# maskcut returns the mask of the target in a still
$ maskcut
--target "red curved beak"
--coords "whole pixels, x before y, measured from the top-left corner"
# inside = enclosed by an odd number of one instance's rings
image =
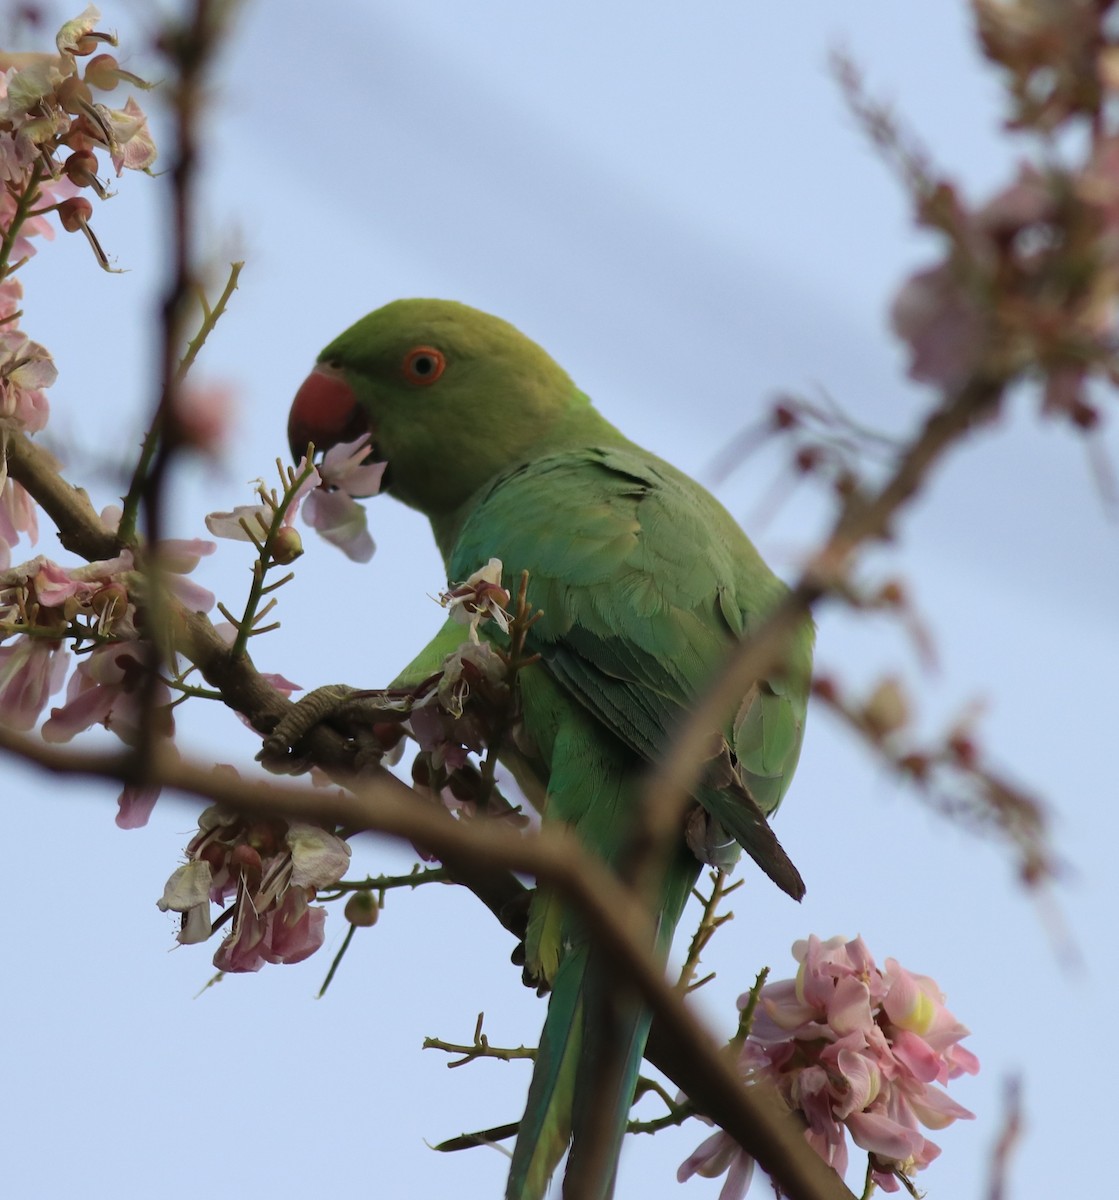
[[[297,391],[290,410],[288,422],[288,439],[294,461],[298,461],[306,454],[308,443],[313,443],[317,451],[324,451],[339,443],[350,441],[371,430],[369,420],[358,403],[353,391],[341,373],[320,363],[311,373]]]

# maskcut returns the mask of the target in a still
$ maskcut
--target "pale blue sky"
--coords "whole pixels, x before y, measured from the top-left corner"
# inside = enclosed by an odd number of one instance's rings
[[[214,86],[218,106],[206,140],[206,237],[216,263],[247,257],[243,283],[198,372],[233,383],[241,397],[241,433],[224,467],[184,479],[176,506],[177,533],[200,534],[204,512],[238,503],[284,448],[286,406],[322,344],[364,312],[404,294],[450,296],[502,314],[541,342],[629,435],[700,478],[724,441],[783,390],[830,394],[862,421],[900,432],[914,427],[929,397],[903,380],[904,357],[884,318],[896,284],[933,249],[912,227],[903,196],[849,117],[826,65],[830,48],[844,44],[974,198],[1005,178],[1020,151],[1001,140],[995,80],[968,43],[966,5],[935,0],[678,5],[580,0],[552,7],[491,0],[304,4],[250,3]],[[1115,674],[1119,666],[1117,528],[1105,516],[1078,439],[1039,420],[1028,396],[944,468],[879,569],[903,573],[938,643],[940,671],[925,675],[903,637],[885,621],[824,615],[817,660],[857,687],[895,669],[921,688],[928,729],[984,700],[983,741],[1012,776],[1050,798],[1067,875],[1053,898],[1084,960],[1070,971],[1001,852],[932,816],[874,767],[827,714],[817,711],[778,831],[809,883],[799,908],[751,873],[706,961],[719,973],[698,1001],[719,1029],[733,1029],[733,1000],[764,963],[788,975],[794,938],[843,932],[941,982],[984,1069],[952,1090],[979,1118],[935,1135],[944,1156],[918,1180],[933,1199],[982,1197],[1007,1075],[1023,1075],[1028,1129],[1012,1170],[1013,1200],[1096,1194],[1106,1162],[1115,971]],[[440,1157],[424,1144],[519,1115],[528,1067],[487,1062],[450,1073],[422,1037],[468,1038],[481,1009],[494,1043],[533,1043],[544,1009],[507,961],[513,942],[468,894],[443,887],[393,895],[378,927],[359,938],[326,1000],[313,998],[345,925],[331,914],[325,951],[305,964],[232,979],[194,998],[211,973],[208,948],[171,949],[175,926],[154,904],[193,827],[190,805],[164,801],[145,831],[117,831],[111,791],[50,780],[5,764],[4,917],[2,1191],[21,1198],[355,1195],[497,1197],[506,1162],[491,1150]],[[54,351],[60,367],[51,428],[110,458],[136,439],[150,397],[151,335],[162,264],[157,183],[129,178],[94,226],[127,275],[100,274],[78,238],[58,237],[27,272],[26,329]],[[366,568],[313,541],[280,602],[284,628],[257,647],[257,663],[305,684],[386,682],[438,624],[439,563],[423,521],[385,499],[369,507],[380,553]],[[714,1200],[718,1183],[675,1184],[675,1167],[704,1135],[697,1124],[627,1146],[617,1199]],[[805,488],[755,538],[777,569],[790,575],[827,511]],[[246,763],[256,743],[230,713],[199,703],[180,717],[185,744],[204,756]],[[746,524],[782,467],[776,447],[722,484],[717,493]],[[228,545],[198,575],[236,606],[248,580],[245,548]],[[354,848],[362,870],[408,869],[411,855],[369,840]],[[71,477],[107,503],[120,486],[76,465]],[[101,4],[126,38],[147,6]]]

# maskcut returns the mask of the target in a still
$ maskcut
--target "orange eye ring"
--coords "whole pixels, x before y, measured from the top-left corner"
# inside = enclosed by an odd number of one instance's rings
[[[430,346],[417,346],[409,351],[403,360],[402,371],[405,378],[409,383],[419,386],[430,386],[440,378],[446,368],[446,359],[442,352]]]

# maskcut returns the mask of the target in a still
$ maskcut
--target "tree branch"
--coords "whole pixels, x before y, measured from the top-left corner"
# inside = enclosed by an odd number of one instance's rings
[[[352,781],[353,793],[317,790],[294,783],[239,779],[160,752],[151,756],[149,774],[137,775],[139,760],[130,754],[64,752],[0,727],[0,747],[56,774],[90,776],[165,787],[246,813],[324,822],[422,844],[442,859],[480,873],[523,871],[554,888],[577,912],[655,1016],[658,1048],[670,1045],[671,1076],[701,1112],[706,1113],[752,1154],[790,1200],[853,1200],[839,1176],[805,1145],[803,1127],[769,1086],[759,1083],[745,1089],[720,1045],[695,1018],[639,936],[649,923],[645,907],[595,858],[585,851],[572,831],[552,826],[532,835],[515,832],[502,822],[481,818],[457,822],[438,806],[420,804],[404,784],[386,785],[386,778]]]

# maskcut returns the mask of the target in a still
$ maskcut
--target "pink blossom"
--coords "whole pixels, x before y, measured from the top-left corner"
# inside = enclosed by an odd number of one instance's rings
[[[99,9],[90,3],[79,16],[64,23],[56,37],[56,45],[60,54],[72,55],[90,55],[99,43],[117,44],[115,36],[96,31],[96,26],[101,17]]]
[[[327,491],[319,489],[311,494],[304,505],[304,520],[327,541],[342,550],[352,562],[369,562],[377,547],[368,531],[365,510],[349,495],[341,491]]]
[[[369,452],[370,435],[365,433],[355,440],[337,444],[327,451],[318,469],[322,484],[308,496],[304,509],[304,520],[326,540],[341,549],[352,561],[367,562],[375,552],[375,544],[367,528],[365,511],[354,498],[367,498],[377,494],[387,464],[383,462],[366,462]]]
[[[0,416],[12,418],[28,432],[37,432],[45,426],[49,413],[49,404],[43,391],[57,379],[57,370],[48,351],[17,328],[0,328]]]
[[[318,468],[323,487],[336,488],[355,498],[369,498],[379,493],[387,462],[367,462],[370,451],[370,435],[365,433],[352,441],[339,443],[327,450]]]
[[[145,685],[147,670],[142,647],[136,641],[101,644],[83,658],[70,680],[64,706],[53,709],[42,730],[43,739],[50,743],[66,742],[95,724],[101,724],[129,744],[134,744],[142,724],[141,701],[161,709],[155,732],[168,735],[173,727],[169,689],[160,680],[150,692]]]
[[[22,303],[23,293],[22,282],[14,275],[9,277],[0,284],[0,321],[8,323],[13,320]],[[0,225],[4,224],[0,218]]]
[[[890,312],[892,329],[908,345],[911,355],[908,372],[912,379],[951,389],[962,385],[979,364],[989,329],[989,318],[953,265],[947,263],[912,274],[906,281],[894,299]]]
[[[231,511],[214,512],[207,515],[205,521],[208,530],[215,536],[233,540],[263,543],[276,519],[276,508],[270,503],[262,502],[251,505],[239,505]],[[296,478],[308,472],[291,496],[280,524],[280,532],[292,529],[294,519],[301,502],[322,483],[319,473],[304,458],[295,469]],[[261,481],[257,486],[262,495],[264,486]],[[290,558],[298,556],[293,553]]]
[[[129,785],[123,789],[118,799],[118,812],[116,818],[116,825],[122,829],[136,829],[146,825],[161,791],[159,786],[138,787]]]
[[[183,914],[178,940],[182,943],[205,940],[211,930],[209,904],[234,901],[231,928],[215,954],[214,963],[222,971],[254,972],[267,963],[294,963],[306,958],[322,945],[326,910],[311,904],[317,889],[333,886],[349,867],[350,849],[345,841],[317,825],[264,818],[252,821],[213,805],[199,816],[199,831],[186,848],[188,863],[172,874],[158,907]]]
[[[707,1138],[687,1160],[678,1169],[677,1180],[682,1183],[696,1174],[706,1178],[717,1178],[726,1171],[727,1178],[719,1194],[718,1200],[739,1200],[746,1195],[753,1177],[755,1161],[731,1136],[720,1130]]]
[[[8,477],[0,490],[0,569],[6,569],[10,562],[10,547],[18,543],[21,533],[25,533],[33,545],[38,539],[37,508],[34,500],[21,485]]]
[[[19,637],[9,646],[0,646],[0,720],[12,729],[27,731],[33,728],[50,696],[61,687],[69,661],[69,651],[58,641],[25,635]]]
[[[236,409],[235,394],[231,385],[215,383],[201,387],[186,382],[177,392],[173,415],[175,435],[184,443],[206,454],[217,455],[228,442]]]
[[[408,719],[409,729],[422,750],[429,754],[434,766],[455,769],[464,765],[470,751],[480,751],[487,743],[487,729],[484,722],[484,713],[499,709],[507,694],[507,666],[490,644],[467,641],[445,658],[440,673],[413,702]],[[484,703],[471,706],[468,702],[473,694],[478,694]]]
[[[746,1081],[768,1080],[806,1121],[806,1141],[841,1175],[848,1163],[847,1134],[868,1153],[871,1178],[885,1191],[892,1192],[941,1152],[919,1129],[940,1129],[972,1114],[934,1085],[979,1069],[976,1058],[956,1045],[968,1032],[945,1007],[943,996],[933,979],[908,972],[891,958],[884,973],[878,968],[862,940],[812,938],[794,943],[793,954],[800,964],[797,977],[762,987],[749,1033],[739,1050],[739,1065]],[[719,1200],[740,1200],[749,1184],[748,1158],[725,1133],[715,1133],[679,1168],[679,1180],[696,1173],[714,1176],[730,1171]],[[740,1008],[751,1000],[748,995],[739,998]]]
[[[497,558],[491,558],[485,566],[472,573],[464,583],[454,587],[440,596],[440,603],[447,607],[453,619],[469,627],[471,640],[478,642],[477,628],[480,622],[492,618],[504,633],[508,631],[510,619],[506,610],[511,594],[501,586],[502,562]]]
[[[208,556],[216,550],[216,544],[206,539],[195,538],[191,539],[167,539],[160,542],[157,547],[159,565],[166,574],[164,580],[167,590],[174,596],[191,612],[207,612],[216,604],[213,592],[185,577],[198,565],[201,557]]]
[[[322,906],[314,907],[309,905],[306,891],[294,886],[287,892],[281,905],[269,915],[270,923],[267,940],[268,944],[266,960],[273,963],[294,963],[302,961],[319,949],[323,942],[326,911]]]
[[[100,105],[96,106],[107,122],[111,135],[109,146],[111,158],[118,177],[125,169],[148,170],[157,159],[157,150],[148,128],[146,116],[133,97],[129,96],[123,110],[112,110]]]

